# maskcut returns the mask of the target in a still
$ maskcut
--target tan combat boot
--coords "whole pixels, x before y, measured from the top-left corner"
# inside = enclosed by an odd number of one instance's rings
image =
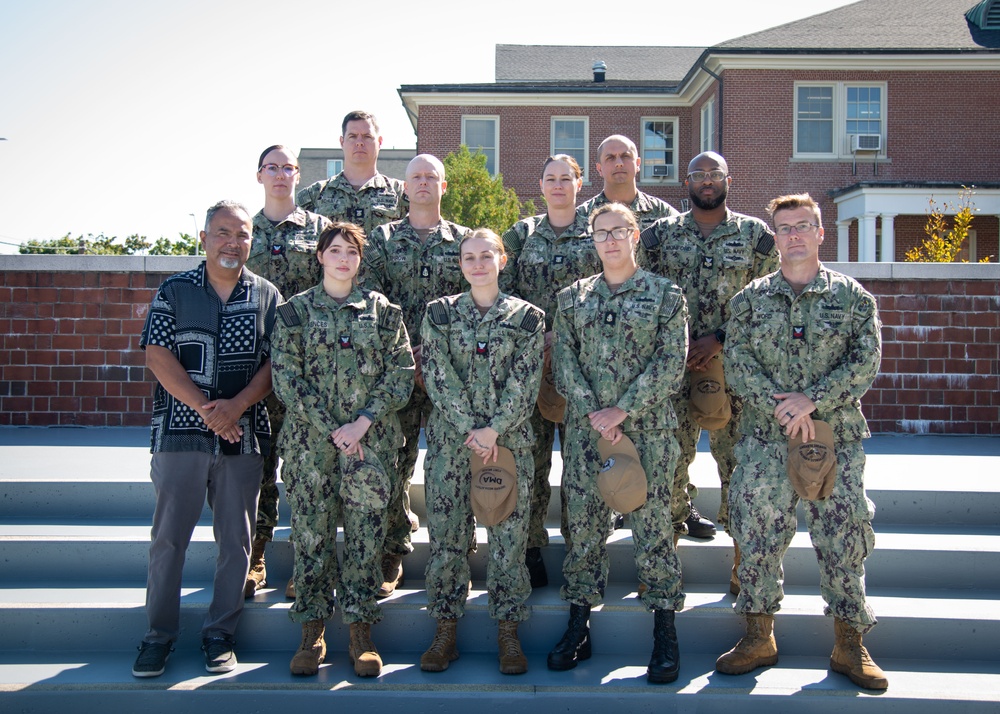
[[[287,599],[296,600],[296,592],[295,588],[294,577],[293,577],[288,580],[286,585],[285,592],[285,596]]]
[[[738,577],[738,570],[741,560],[740,551],[738,546],[734,541],[734,562],[731,573],[729,589],[733,595],[739,595],[741,587]]]
[[[848,676],[852,682],[863,688],[877,690],[884,690],[888,688],[888,682],[885,673],[872,659],[862,643],[862,635],[844,620],[836,618],[834,623],[835,627],[835,644],[830,659],[830,667],[834,671]]]
[[[528,663],[520,644],[517,633],[518,621],[501,620],[498,624],[498,649],[499,669],[502,674],[514,675],[526,673],[528,669]]]
[[[324,640],[325,628],[324,620],[311,620],[302,624],[302,641],[298,650],[293,657],[290,664],[291,674],[312,676],[317,674],[319,666],[325,661],[326,645]]]
[[[253,540],[249,569],[244,588],[244,598],[252,598],[256,592],[266,586],[265,547],[268,541],[264,538],[258,535]]]
[[[354,666],[355,673],[359,676],[366,677],[378,676],[381,672],[382,666],[382,661],[370,636],[371,623],[357,623],[349,624],[350,635],[349,650],[349,656]]]
[[[778,656],[773,630],[773,616],[764,614],[746,614],[746,634],[731,650],[719,657],[716,663],[716,670],[721,673],[735,675],[747,673],[757,668],[777,664]]]
[[[391,553],[383,555],[381,566],[383,581],[376,595],[379,599],[388,597],[393,594],[396,588],[403,584],[403,578],[402,555],[395,553]]]
[[[434,638],[430,646],[421,657],[420,664],[421,670],[431,672],[440,672],[446,670],[451,662],[459,658],[456,641],[457,618],[450,619],[438,619]]]

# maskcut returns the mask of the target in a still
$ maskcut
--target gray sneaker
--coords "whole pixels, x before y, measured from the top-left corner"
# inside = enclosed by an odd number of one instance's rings
[[[138,648],[139,652],[132,669],[133,676],[143,678],[156,677],[162,675],[165,669],[165,664],[170,654],[173,650],[170,644],[153,643],[143,641]]]
[[[205,669],[211,673],[225,673],[233,671],[237,666],[238,662],[234,650],[234,640],[228,636],[204,638],[202,647],[205,657]]]

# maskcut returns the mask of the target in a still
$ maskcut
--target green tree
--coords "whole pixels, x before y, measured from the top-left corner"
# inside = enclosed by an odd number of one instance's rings
[[[179,233],[179,240],[173,241],[161,236],[149,249],[149,255],[197,255],[197,238],[185,233]]]
[[[83,237],[73,238],[68,234],[60,238],[48,240],[32,239],[20,244],[18,251],[22,254],[78,254],[86,252],[86,242]]]
[[[449,153],[443,161],[448,185],[442,200],[442,216],[448,220],[472,228],[489,227],[500,235],[525,215],[535,214],[534,202],[529,201],[522,204],[514,190],[504,188],[502,174],[491,177],[486,167],[487,157],[480,153],[471,153],[466,145],[461,145],[457,152]]]
[[[939,207],[932,195],[929,201],[929,214],[924,229],[927,236],[920,245],[909,250],[905,255],[905,262],[920,262],[943,263],[955,262],[967,240],[974,213],[978,211],[973,200],[974,187],[963,187],[956,203],[945,203]],[[943,213],[948,210],[955,210],[955,215],[950,226]],[[979,262],[989,262],[988,255]]]
[[[115,236],[108,237],[103,234],[72,237],[69,233],[58,239],[41,240],[33,239],[19,245],[19,254],[74,254],[97,255],[196,255],[197,242],[195,238],[185,233],[181,233],[179,239],[175,241],[162,237],[152,243],[144,236],[133,234],[121,241]]]

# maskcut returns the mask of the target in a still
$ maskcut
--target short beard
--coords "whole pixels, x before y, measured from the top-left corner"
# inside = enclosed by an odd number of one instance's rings
[[[695,192],[689,192],[690,199],[693,205],[702,210],[713,210],[726,203],[728,191],[724,188],[714,199],[708,200],[701,199]]]
[[[219,263],[222,268],[229,269],[235,269],[240,267],[240,262],[237,258],[225,257],[220,257]]]

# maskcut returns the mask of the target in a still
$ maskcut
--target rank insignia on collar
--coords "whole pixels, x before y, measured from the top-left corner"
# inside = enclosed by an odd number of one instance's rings
[[[421,266],[420,273],[420,278],[430,278],[430,270],[429,266]]]
[[[614,312],[608,311],[605,316],[604,319],[605,324],[610,325],[614,325],[616,321],[616,315]]]
[[[284,246],[279,244],[271,245],[271,254],[276,256],[284,254],[285,250]]]
[[[712,269],[714,260],[713,256],[703,256],[703,265],[705,269]]]
[[[484,356],[488,354],[487,347],[487,342],[483,341],[477,341],[476,346],[476,354],[479,355]]]
[[[342,334],[339,338],[339,344],[342,349],[353,349],[351,338],[349,334]]]
[[[792,326],[792,335],[793,339],[803,340],[805,336],[805,326]]]

